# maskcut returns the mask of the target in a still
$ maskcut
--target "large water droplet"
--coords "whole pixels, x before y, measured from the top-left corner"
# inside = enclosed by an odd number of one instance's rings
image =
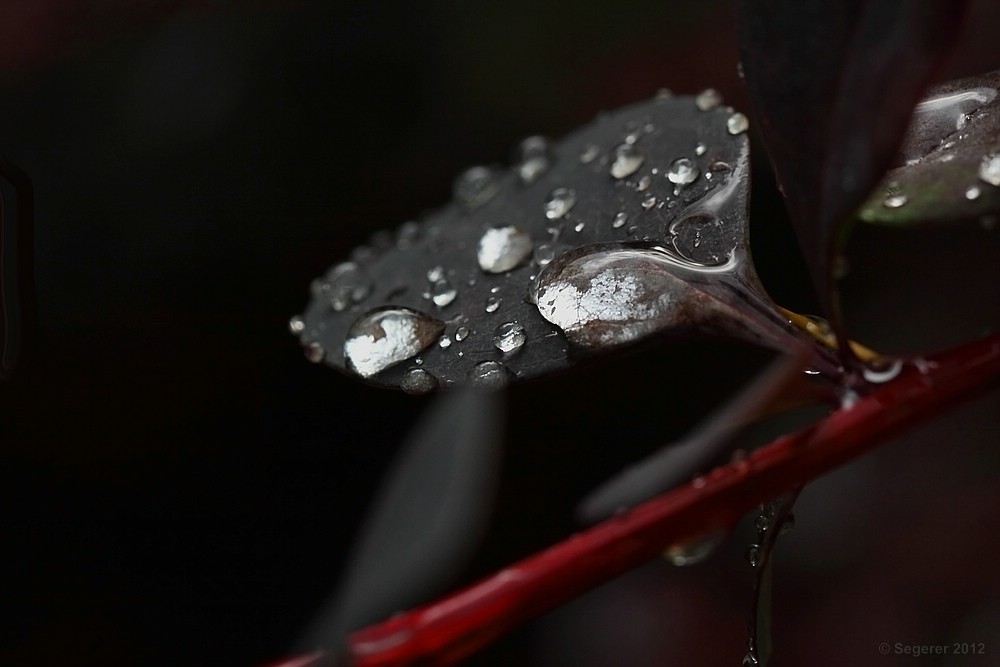
[[[421,368],[410,368],[403,375],[400,382],[400,387],[405,393],[413,395],[422,395],[433,391],[437,388],[439,383],[437,378],[429,372]]]
[[[728,531],[721,530],[710,532],[704,535],[670,546],[664,553],[665,558],[672,564],[678,566],[687,566],[696,564],[703,561],[716,551],[719,546],[725,541]]]
[[[349,368],[363,377],[368,378],[393,365],[416,355],[436,341],[444,330],[444,322],[423,313],[405,308],[388,307],[369,312],[357,320],[348,331],[344,347],[344,356]]]
[[[505,353],[511,353],[521,348],[526,340],[526,336],[524,328],[518,322],[507,322],[502,324],[496,329],[493,340],[495,347]]]
[[[431,291],[431,298],[435,305],[439,307],[444,307],[452,303],[455,299],[457,295],[457,290],[447,279],[439,279],[433,285]]]
[[[698,109],[704,111],[708,111],[716,108],[722,103],[722,98],[719,92],[712,88],[708,88],[699,93],[695,98],[695,102]]]
[[[625,143],[616,147],[614,153],[614,158],[610,166],[609,171],[610,175],[616,179],[620,179],[625,178],[633,174],[641,167],[645,160],[645,155],[639,151],[634,144],[629,143]]]
[[[518,163],[515,168],[522,183],[526,185],[534,182],[550,168],[552,158],[550,142],[543,136],[532,136],[523,140],[518,147]]]
[[[712,316],[712,301],[689,300],[691,287],[676,275],[678,271],[714,272],[728,270],[728,265],[718,268],[705,268],[668,254],[661,248],[601,247],[597,249],[584,249],[564,254],[540,271],[533,284],[529,296],[545,319],[559,327],[573,344],[585,348],[598,348],[628,343],[654,332],[675,327],[682,327],[705,321]]]
[[[370,293],[372,282],[370,277],[360,266],[353,262],[345,262],[332,267],[325,276],[325,280],[320,282],[320,288],[333,310],[340,312],[352,305],[362,302]]]
[[[481,269],[488,273],[503,273],[511,270],[526,262],[531,255],[533,247],[532,239],[526,231],[514,226],[487,229],[478,242],[477,258]]]
[[[678,158],[671,163],[667,172],[667,178],[673,183],[679,185],[686,185],[696,180],[700,174],[700,170],[694,162],[688,158]]]
[[[980,179],[989,184],[995,186],[1000,186],[1000,153],[995,153],[986,155],[982,159],[979,167],[978,174]]]
[[[707,265],[718,265],[724,263],[733,252],[732,236],[726,233],[723,221],[713,215],[702,213],[695,213],[672,223],[669,230],[672,236],[672,242],[677,251],[688,260]]]
[[[494,390],[499,390],[504,388],[509,384],[511,377],[510,371],[500,362],[496,361],[485,361],[476,365],[470,372],[468,376],[469,383],[473,386],[483,389]]]
[[[562,218],[568,211],[572,209],[576,202],[576,194],[574,190],[567,188],[557,188],[551,192],[544,206],[545,217],[551,220]]]
[[[749,122],[747,117],[743,113],[735,112],[727,120],[727,131],[732,135],[738,135],[744,133],[749,127]]]
[[[453,196],[461,204],[469,208],[476,208],[486,203],[498,193],[500,188],[500,180],[499,175],[495,169],[485,166],[474,166],[461,173],[453,183]]]

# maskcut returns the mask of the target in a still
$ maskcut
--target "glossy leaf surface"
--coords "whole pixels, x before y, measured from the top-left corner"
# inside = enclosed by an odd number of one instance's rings
[[[965,2],[958,0],[929,0],[920,3],[903,0],[739,0],[742,65],[756,120],[761,130],[824,307],[838,328],[832,291],[831,266],[840,228],[890,167],[912,111],[938,61],[956,37]]]
[[[904,225],[979,220],[986,222],[1000,212],[1000,71],[950,82],[934,88],[915,108],[897,163],[862,208],[859,216],[863,221],[889,225]]]

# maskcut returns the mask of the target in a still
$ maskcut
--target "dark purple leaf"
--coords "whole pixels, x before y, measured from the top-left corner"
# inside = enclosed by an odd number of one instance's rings
[[[709,90],[694,98],[666,95],[607,114],[555,145],[534,136],[521,143],[517,163],[510,169],[475,167],[456,179],[455,201],[420,222],[406,223],[393,234],[380,235],[313,283],[313,297],[304,314],[291,322],[309,357],[377,384],[419,393],[463,382],[500,388],[511,379],[532,377],[568,368],[582,356],[613,349],[659,333],[693,330],[735,336],[773,347],[784,347],[789,337],[801,336],[764,296],[750,262],[746,224],[749,170],[746,118],[721,105],[717,93]],[[830,360],[817,359],[816,366],[835,373]]]
[[[890,166],[912,111],[938,61],[957,36],[964,0],[845,0],[739,0],[742,66],[754,110],[823,305],[841,335],[831,275],[832,260],[842,223],[846,222]]]
[[[993,225],[1000,211],[1000,71],[950,82],[934,88],[915,109],[896,166],[888,174],[860,211],[860,218],[867,222],[891,225],[906,225],[974,220]]]

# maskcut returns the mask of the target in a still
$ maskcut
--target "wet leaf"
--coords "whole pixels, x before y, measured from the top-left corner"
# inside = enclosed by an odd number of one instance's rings
[[[1000,213],[1000,71],[945,83],[932,89],[914,111],[897,163],[861,209],[859,216],[862,221],[890,225],[905,225],[965,221],[986,221]]]
[[[930,0],[923,2],[880,0],[739,0],[742,65],[752,105],[821,299],[834,327],[839,330],[831,272],[833,255],[841,228],[890,166],[912,111],[934,66],[956,37],[965,2],[961,0]]]
[[[495,499],[503,436],[503,408],[501,396],[490,392],[467,391],[441,396],[435,403],[403,447],[379,493],[354,548],[338,590],[299,641],[300,650],[337,647],[349,631],[420,602],[449,585],[474,551],[488,522]]]
[[[749,168],[746,117],[722,106],[717,93],[709,90],[694,98],[660,94],[654,99],[607,114],[555,144],[534,136],[519,145],[517,162],[511,168],[473,167],[456,179],[454,201],[420,222],[408,222],[393,233],[380,235],[312,284],[313,297],[304,314],[290,322],[310,357],[373,383],[417,393],[464,383],[498,388],[515,378],[528,378],[568,368],[582,356],[612,349],[656,334],[692,329],[734,335],[777,348],[797,332],[766,298],[750,263],[746,226]],[[588,341],[585,333],[598,331],[601,335]]]

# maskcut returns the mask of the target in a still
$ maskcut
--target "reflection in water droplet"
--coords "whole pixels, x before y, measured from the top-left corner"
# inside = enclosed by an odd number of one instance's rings
[[[748,118],[743,113],[735,112],[727,120],[727,129],[730,135],[738,135],[745,132],[749,126]]]
[[[562,218],[568,211],[572,209],[576,202],[576,194],[574,190],[567,188],[557,188],[551,192],[547,200],[544,204],[545,217],[551,220]]]
[[[579,158],[581,163],[588,164],[598,157],[600,153],[600,148],[593,144],[587,144],[581,153]]]
[[[610,175],[616,179],[620,179],[625,178],[635,173],[645,161],[645,155],[640,152],[633,144],[626,143],[618,146],[614,151],[615,155],[614,159],[611,164],[609,170]]]
[[[409,368],[403,375],[400,383],[400,387],[405,393],[413,395],[419,395],[426,394],[435,390],[438,386],[438,379],[433,375],[427,371],[421,368]]]
[[[982,159],[979,167],[978,174],[980,179],[989,184],[995,186],[1000,186],[1000,153],[995,153],[986,155]]]
[[[427,271],[426,275],[427,279],[430,283],[434,283],[441,280],[445,278],[445,272],[442,266],[436,266]]]
[[[304,352],[306,359],[313,363],[320,363],[325,358],[325,349],[319,342],[309,342],[304,348]]]
[[[892,209],[903,207],[908,202],[908,198],[905,194],[899,193],[890,194],[884,199],[883,204],[884,207]]]
[[[495,347],[505,353],[511,353],[521,348],[526,340],[526,336],[524,328],[518,322],[507,322],[500,325],[495,331],[493,340]]]
[[[470,332],[467,327],[462,326],[457,329],[455,333],[455,339],[457,342],[461,342],[465,340],[468,336]]]
[[[687,566],[696,564],[705,560],[724,542],[728,531],[721,530],[710,532],[704,535],[671,546],[665,551],[664,555],[669,562],[676,566]]]
[[[503,273],[511,270],[522,264],[530,257],[533,247],[533,243],[528,233],[514,226],[507,226],[488,229],[479,240],[477,254],[477,258],[481,269],[488,273]]]
[[[434,343],[444,330],[444,322],[412,309],[389,307],[372,311],[359,318],[349,329],[344,346],[344,356],[349,368],[363,377],[368,378],[393,365],[414,356]]]
[[[303,318],[297,315],[289,319],[288,326],[289,332],[293,335],[298,336],[305,330],[305,322]]]
[[[534,182],[549,169],[551,162],[551,144],[544,136],[532,136],[523,140],[518,147],[518,163],[515,168],[522,183],[526,185]]]
[[[453,183],[453,196],[461,204],[468,208],[476,208],[486,203],[496,195],[500,188],[500,180],[498,172],[489,166],[474,166],[461,173]]]
[[[501,303],[501,299],[495,296],[492,296],[487,299],[485,306],[485,311],[488,313],[493,313],[497,311]]]
[[[732,237],[726,233],[723,221],[712,215],[701,213],[695,213],[672,223],[669,229],[672,236],[672,244],[681,255],[694,262],[707,265],[718,265],[724,263],[733,251]]]
[[[975,200],[979,198],[981,194],[981,189],[977,186],[971,186],[966,189],[965,195],[966,199],[971,200]]]
[[[720,105],[722,101],[721,95],[715,89],[709,88],[704,90],[696,96],[695,101],[696,105],[699,110],[706,111],[714,109]]]
[[[700,171],[693,161],[687,158],[678,158],[672,162],[667,172],[667,178],[673,183],[679,185],[686,185],[696,180],[700,174]]]
[[[431,296],[433,303],[439,307],[444,307],[452,303],[455,299],[457,295],[457,290],[450,282],[444,279],[440,279],[435,282],[432,287]]]
[[[612,223],[612,227],[616,229],[623,227],[627,223],[628,219],[628,214],[623,211],[619,211],[614,217]]]
[[[479,388],[491,390],[499,390],[505,388],[510,382],[510,372],[501,362],[495,361],[485,361],[476,365],[470,372],[468,378],[471,385]]]
[[[345,262],[335,266],[328,271],[324,279],[317,284],[321,292],[325,296],[333,310],[339,312],[366,299],[371,290],[372,280],[360,266],[353,262]]]
[[[533,256],[534,260],[538,266],[542,267],[551,262],[555,255],[555,250],[550,244],[541,244],[535,248],[534,254]]]

